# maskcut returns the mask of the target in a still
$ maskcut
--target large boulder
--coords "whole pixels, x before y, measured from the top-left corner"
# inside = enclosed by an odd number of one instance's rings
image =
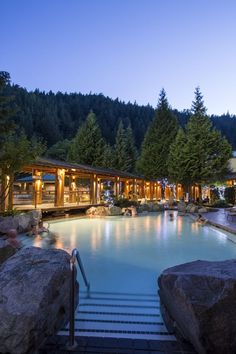
[[[11,229],[17,229],[18,227],[18,219],[14,217],[8,216],[9,217],[4,217],[0,222],[0,234],[7,234],[7,232]]]
[[[23,249],[7,260],[0,268],[0,353],[6,353],[17,354],[34,353],[37,347],[43,343],[47,336],[52,335],[61,327],[68,318],[69,310],[70,282],[71,277],[70,268],[70,258],[69,254],[62,250],[50,249],[42,249],[33,247]]]
[[[108,207],[100,206],[96,207],[93,207],[89,208],[86,212],[86,214],[92,216],[90,215],[99,216],[107,216],[108,214]]]
[[[179,212],[186,212],[186,205],[184,201],[180,200],[178,203],[178,206],[177,207]]]
[[[208,212],[207,208],[203,207],[202,207],[198,209],[198,213],[207,213]]]
[[[0,233],[5,234],[11,229],[15,229],[19,232],[25,232],[30,230],[32,225],[37,225],[42,216],[41,211],[39,210],[35,210],[13,216],[4,217],[0,219]]]
[[[11,245],[7,242],[7,240],[0,239],[0,265],[7,260],[7,259],[15,254],[17,250],[16,249],[16,248]]]
[[[114,206],[110,206],[108,209],[108,215],[111,216],[117,216],[122,214],[122,209],[120,207]]]
[[[34,210],[26,213],[22,213],[16,217],[18,221],[18,232],[24,232],[30,230],[32,225],[37,225],[42,217],[41,211],[39,210]]]
[[[173,267],[166,270],[162,273],[158,280],[162,314],[168,329],[172,331],[186,340],[191,342],[198,353],[202,354],[209,353],[219,354],[236,353],[236,260],[228,260],[226,261],[211,262],[205,261],[197,261]]]

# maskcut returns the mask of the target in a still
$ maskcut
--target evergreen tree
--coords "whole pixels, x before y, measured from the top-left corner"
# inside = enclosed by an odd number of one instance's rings
[[[186,126],[186,134],[185,139],[183,133],[179,133],[174,143],[171,147],[171,152],[169,162],[169,173],[176,182],[198,184],[200,189],[200,199],[201,197],[201,188],[202,184],[206,183],[214,182],[224,177],[228,169],[228,161],[232,154],[232,150],[231,147],[225,138],[219,132],[214,129],[210,120],[206,114],[206,109],[204,105],[203,97],[199,88],[196,88],[195,93],[195,100],[192,105],[192,114]]]
[[[109,168],[111,169],[115,167],[115,154],[114,150],[112,146],[108,144],[105,144],[104,148],[103,157],[102,167]]]
[[[86,120],[80,127],[74,139],[72,140],[68,156],[68,159],[73,162],[95,166],[102,166],[103,164],[104,142],[99,125],[98,125],[95,114],[91,111],[88,115]]]
[[[10,77],[9,73],[2,71],[0,73],[0,95],[1,93],[0,100],[0,149],[1,147],[4,142],[6,134],[7,134],[14,130],[15,129],[15,125],[11,119],[15,112],[16,111],[11,108],[12,99],[13,98],[2,94],[4,93],[3,92],[6,87],[6,86],[10,85]]]
[[[48,149],[46,153],[46,157],[51,157],[49,158],[57,159],[63,161],[67,161],[70,148],[71,141],[67,139],[66,139],[62,141],[59,141]]]
[[[163,88],[160,93],[158,105],[153,121],[151,122],[145,135],[141,150],[141,154],[139,160],[137,164],[137,169],[146,176],[150,178],[157,178],[161,179],[168,176],[168,164],[167,162],[171,143],[174,141],[176,136],[178,127],[176,118],[172,112],[169,106],[167,99],[166,94]]]
[[[124,128],[123,123],[121,120],[118,127],[116,138],[115,151],[116,160],[115,163],[115,167],[118,169],[122,171],[129,172],[133,172],[135,167],[136,155],[136,147],[135,149],[133,134],[131,126],[129,125],[127,129]]]
[[[188,183],[189,177],[187,173],[186,172],[186,162],[184,158],[183,158],[186,154],[186,135],[183,129],[184,128],[179,128],[177,135],[173,143],[171,144],[170,149],[168,160],[168,175],[173,182],[175,183],[179,183],[184,184]]]
[[[135,146],[133,131],[130,124],[129,124],[126,130],[126,135],[127,153],[127,158],[129,162],[129,167],[127,171],[128,172],[134,172],[135,170],[136,162],[138,154],[137,150]]]

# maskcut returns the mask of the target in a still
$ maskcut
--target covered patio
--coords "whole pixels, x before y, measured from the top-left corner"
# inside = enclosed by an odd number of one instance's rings
[[[52,210],[80,209],[94,205],[107,204],[109,196],[119,198],[126,198],[132,200],[140,200],[144,198],[147,200],[161,200],[161,184],[157,181],[147,180],[140,176],[121,171],[95,167],[73,163],[69,163],[45,158],[39,158],[35,163],[26,166],[22,169],[21,174],[15,178],[14,183],[6,188],[6,197],[1,209],[8,210],[14,208],[18,210],[31,210],[33,209]],[[181,188],[177,187],[177,198],[180,198],[182,194]],[[166,200],[171,194],[171,190],[166,187]]]

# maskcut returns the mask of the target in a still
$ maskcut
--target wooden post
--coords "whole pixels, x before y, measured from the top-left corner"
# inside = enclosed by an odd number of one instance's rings
[[[8,175],[4,174],[2,174],[1,189],[1,211],[3,212],[7,210],[9,206],[9,187],[10,177]]]
[[[141,198],[145,198],[145,182],[146,181],[142,180],[141,191]]]
[[[137,195],[137,181],[135,178],[133,181],[133,194]]]
[[[150,200],[153,200],[153,189],[154,185],[153,182],[150,182]]]
[[[168,200],[170,196],[170,188],[167,186],[165,186],[165,199],[167,199]]]
[[[57,169],[55,177],[55,206],[64,206],[64,186],[65,174],[65,170],[63,169]]]
[[[115,196],[118,198],[120,194],[120,177],[115,177],[115,189],[114,193],[115,191]]]
[[[99,178],[97,178],[97,202],[100,203],[101,201],[101,179]]]
[[[128,198],[129,196],[129,181],[127,180],[125,180],[125,187],[124,188],[125,198]]]
[[[158,183],[157,188],[157,199],[161,200],[162,194],[162,189],[160,183]]]
[[[69,203],[76,203],[76,189],[75,176],[70,175],[69,178]]]
[[[42,204],[42,172],[37,170],[33,171],[33,202],[36,209],[38,204]]]
[[[97,193],[98,183],[96,174],[92,174],[90,178],[90,200],[91,204],[97,204]]]

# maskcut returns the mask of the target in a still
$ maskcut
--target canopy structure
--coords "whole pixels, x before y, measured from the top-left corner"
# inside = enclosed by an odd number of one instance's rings
[[[87,205],[95,205],[102,204],[107,202],[106,198],[109,194],[117,198],[120,197],[136,200],[144,198],[148,200],[160,200],[162,197],[162,190],[161,183],[156,180],[147,180],[142,176],[122,171],[66,162],[43,158],[39,158],[34,163],[24,166],[19,177],[15,178],[11,192],[5,190],[9,194],[1,208],[5,210],[14,207],[18,209],[31,209],[35,208],[50,209],[60,209],[65,207],[70,208],[75,208]],[[165,191],[165,198],[167,199],[174,193],[171,187],[166,186]],[[180,199],[183,195],[182,187],[179,185],[176,189],[176,198]]]

